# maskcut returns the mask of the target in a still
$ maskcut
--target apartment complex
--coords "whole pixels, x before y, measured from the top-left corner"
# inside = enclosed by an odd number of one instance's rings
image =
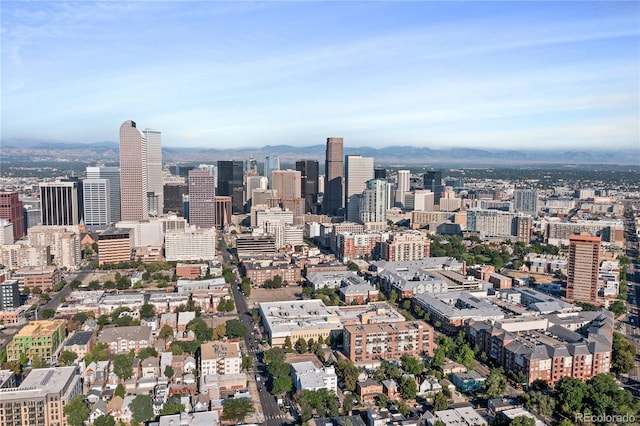
[[[488,321],[471,321],[466,328],[466,336],[473,345],[477,345],[481,352],[485,352],[493,362],[516,374],[523,374],[526,378],[526,383],[530,384],[536,380],[542,380],[553,384],[565,376],[586,380],[598,374],[609,372],[611,367],[613,332],[613,314],[603,310],[594,312],[578,312],[563,314],[553,314],[526,320],[520,318],[503,320],[492,323]]]
[[[13,426],[64,426],[68,424],[63,409],[67,402],[74,396],[82,393],[82,383],[75,367],[59,367],[57,368],[45,368],[32,370],[18,387],[0,389],[0,425]]]
[[[393,234],[390,239],[382,244],[382,257],[388,261],[414,261],[430,256],[430,240],[423,233],[414,231],[415,232],[404,232]]]
[[[66,324],[64,320],[42,320],[40,321],[31,321],[18,332],[9,343],[7,347],[7,357],[8,361],[19,361],[23,353],[30,361],[37,357],[46,362],[55,362],[58,348],[66,338]]]
[[[224,342],[216,341],[201,344],[200,369],[201,376],[210,375],[217,375],[240,374],[242,362],[242,356],[238,342]]]
[[[422,321],[409,321],[411,322],[350,325],[344,327],[343,337],[344,353],[349,359],[357,364],[376,364],[382,361],[397,361],[404,354],[419,357],[426,355],[433,355],[434,349],[434,330],[430,325]]]

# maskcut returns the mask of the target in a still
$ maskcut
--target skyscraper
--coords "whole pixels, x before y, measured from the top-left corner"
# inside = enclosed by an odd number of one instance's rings
[[[270,186],[272,182],[272,172],[275,170],[280,170],[280,164],[279,157],[272,154],[265,157],[264,172],[264,176],[268,178]]]
[[[215,226],[215,182],[214,177],[204,170],[190,170],[188,176],[189,198],[189,224],[194,225],[199,228],[209,229]]]
[[[268,179],[264,176],[257,176],[247,176],[246,191],[246,201],[249,206],[254,205],[252,201],[253,197],[253,191],[256,190],[261,189],[265,190],[268,189]]]
[[[567,276],[566,299],[572,302],[584,302],[594,304],[599,304],[598,297],[598,279],[600,247],[601,237],[597,236],[573,235],[569,237],[569,246],[567,270]]]
[[[344,205],[343,194],[343,138],[331,137],[327,139],[325,163],[325,178],[323,208],[323,213],[330,216],[337,216]]]
[[[514,208],[516,212],[520,212],[536,217],[538,213],[538,191],[534,189],[516,189],[514,192]]]
[[[41,224],[47,226],[53,225],[64,226],[79,225],[79,206],[77,184],[76,182],[67,182],[57,181],[55,182],[42,182],[39,184],[41,203]]]
[[[363,192],[360,198],[360,206],[359,217],[360,221],[364,223],[369,222],[386,222],[386,213],[388,202],[387,198],[389,193],[387,181],[382,179],[373,179],[366,182],[366,188]]]
[[[423,185],[424,189],[431,190],[434,194],[434,200],[436,204],[439,204],[441,195],[444,190],[442,183],[442,172],[439,170],[434,170],[432,171],[427,171],[423,176]]]
[[[374,171],[374,178],[377,179],[381,179],[385,180],[387,177],[386,169],[384,168],[376,168]]]
[[[117,167],[112,167],[99,166],[95,167],[86,167],[86,175],[87,179],[107,179],[109,183],[110,198],[109,202],[110,210],[110,219],[113,223],[121,221],[120,192],[121,191],[120,184],[120,169]]]
[[[217,195],[232,197],[232,210],[234,214],[243,213],[244,195],[244,185],[243,180],[244,178],[243,161],[232,161],[224,160],[217,162],[218,168],[218,180]]]
[[[112,223],[110,203],[110,181],[107,179],[85,179],[82,183],[83,187],[84,207],[84,222],[88,229],[92,231],[99,229],[106,229]]]
[[[146,140],[147,150],[147,181],[149,197],[153,202],[148,205],[150,216],[157,216],[163,214],[164,204],[163,179],[162,172],[162,155],[161,132],[157,130],[146,129],[142,132]]]
[[[319,184],[319,162],[316,160],[298,160],[296,163],[296,170],[301,173],[301,194],[304,199],[305,197],[305,213],[317,213],[318,188]]]
[[[405,193],[409,192],[410,188],[410,170],[398,170],[397,175],[396,199],[396,203],[403,206],[405,201],[404,200]]]
[[[277,191],[278,198],[282,200],[287,199],[301,199],[301,172],[294,170],[276,170],[272,172],[271,188]]]
[[[136,127],[136,123],[131,120],[127,120],[120,126],[120,176],[121,198],[121,220],[128,221],[136,221],[148,219],[148,201],[147,144],[144,134]]]
[[[359,155],[347,155],[345,162],[345,195],[346,217],[346,221],[358,221],[360,218],[359,212],[360,206],[360,196],[367,186],[367,181],[373,179],[373,165],[374,161],[372,157],[363,157]]]
[[[0,192],[0,219],[6,219],[13,224],[13,237],[15,241],[20,238],[25,234],[25,229],[23,209],[23,203],[19,200],[19,196],[17,192]]]

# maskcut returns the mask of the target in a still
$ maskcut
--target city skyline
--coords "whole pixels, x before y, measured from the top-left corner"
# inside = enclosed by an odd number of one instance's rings
[[[3,5],[2,141],[31,140],[78,142],[117,141],[117,125],[130,117],[163,131],[163,145],[225,148],[280,144],[305,145],[318,143],[329,135],[340,135],[352,146],[410,145],[437,148],[460,147],[507,148],[636,148],[639,138],[639,4],[631,2],[585,2],[505,3],[371,2],[367,3],[123,2],[119,3],[9,2]],[[135,91],[145,96],[129,96]]]

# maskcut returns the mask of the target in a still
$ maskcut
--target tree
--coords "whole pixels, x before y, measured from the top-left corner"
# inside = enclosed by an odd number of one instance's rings
[[[49,319],[53,318],[56,312],[55,309],[49,308],[42,310],[40,313],[41,318],[47,320],[45,319]]]
[[[275,347],[264,351],[263,356],[263,360],[264,364],[269,365],[273,363],[284,363],[285,359],[285,353],[283,349],[279,347]]]
[[[145,347],[140,350],[138,354],[138,358],[142,360],[144,360],[150,357],[155,357],[159,356],[157,350],[153,347]]]
[[[74,290],[77,290],[80,286],[83,283],[79,280],[75,279],[70,283],[70,287]]]
[[[212,340],[213,335],[213,331],[202,318],[195,318],[187,324],[187,329],[194,332],[197,341],[202,342],[206,342]]]
[[[286,336],[284,344],[285,351],[289,353],[293,352],[293,348],[290,336]]]
[[[249,278],[248,277],[244,277],[242,280],[241,285],[241,290],[246,296],[250,296],[251,292],[251,282]]]
[[[63,411],[64,414],[67,418],[67,423],[71,426],[84,426],[84,422],[88,419],[90,411],[88,407],[84,401],[82,394],[77,394],[70,399],[68,403],[64,406]]]
[[[242,358],[242,362],[241,366],[243,370],[249,371],[253,366],[253,357],[249,355],[243,355]]]
[[[142,394],[135,397],[132,401],[130,405],[130,409],[132,413],[132,419],[140,423],[146,422],[147,421],[154,417],[152,401],[149,395]]]
[[[59,355],[58,360],[64,365],[69,365],[73,363],[77,358],[77,354],[76,353],[71,351],[65,350]]]
[[[146,319],[154,318],[155,316],[155,306],[152,304],[144,303],[140,308],[140,317]]]
[[[626,307],[625,303],[621,300],[617,300],[610,304],[610,305],[608,309],[609,310],[614,313],[615,317],[618,317],[626,312]]]
[[[219,324],[214,328],[212,336],[212,340],[219,340],[226,336],[226,324],[224,323],[220,323],[222,324]]]
[[[90,364],[91,362],[104,361],[108,359],[108,351],[109,345],[103,342],[98,342],[100,343],[96,343],[89,353],[85,356],[85,360],[86,364]]]
[[[248,329],[246,325],[239,320],[235,319],[230,320],[226,321],[226,336],[230,338],[237,338],[235,337],[243,338],[247,335]]]
[[[307,344],[304,338],[300,337],[296,342],[296,350],[302,354],[305,354],[307,351]]]
[[[167,365],[165,368],[164,373],[163,371],[164,376],[170,379],[175,375],[174,370],[171,365]]]
[[[403,399],[415,399],[418,389],[417,384],[414,377],[408,376],[403,376],[400,382],[400,387],[399,385],[401,395]]]
[[[164,403],[163,407],[160,413],[162,415],[169,415],[178,414],[184,411],[185,407],[183,404],[179,403],[165,402],[167,403]]]
[[[286,376],[277,377],[273,382],[272,392],[277,395],[281,395],[287,393],[291,391],[293,385],[291,376],[286,375]]]
[[[83,324],[88,318],[88,317],[87,313],[83,312],[77,312],[72,318],[73,321],[77,323]]]
[[[503,369],[497,368],[492,369],[483,386],[485,395],[489,399],[491,399],[503,396],[507,387],[507,379],[502,370]]]
[[[339,377],[343,379],[345,386],[346,390],[353,392],[355,390],[358,378],[359,374],[360,376],[361,369],[350,362],[346,360],[341,360],[336,367],[336,372]]]
[[[354,401],[353,395],[349,394],[350,395],[345,395],[344,398],[342,408],[344,417],[345,416],[350,416],[351,414],[352,409]]]
[[[126,395],[126,390],[124,384],[120,383],[119,383],[114,391],[114,396],[119,396],[123,399]]]
[[[275,378],[289,376],[291,367],[290,364],[282,362],[278,362],[276,363],[272,363],[268,366],[267,370],[269,374]]]
[[[121,381],[125,381],[132,377],[132,367],[133,357],[129,354],[119,354],[114,356],[113,363],[113,369],[115,374]]]
[[[249,398],[226,398],[223,403],[223,410],[222,419],[228,421],[232,421],[237,424],[242,423],[245,417],[254,412],[254,406],[253,401]]]
[[[95,425],[93,426],[115,426],[115,419],[109,414],[105,415],[102,415],[97,418],[96,419],[93,424]]]
[[[626,374],[634,368],[635,364],[634,360],[636,353],[636,347],[628,341],[624,336],[614,331],[612,353],[612,368],[615,373],[620,374]]]
[[[448,406],[448,402],[446,397],[443,392],[439,392],[435,395],[433,403],[433,410],[435,411],[439,411],[446,410]]]
[[[512,426],[535,426],[536,422],[534,418],[522,415],[523,416],[518,416],[513,419],[510,424]]]
[[[159,333],[158,337],[166,342],[167,340],[168,339],[173,337],[174,335],[174,331],[170,325],[166,324],[164,324],[161,329]]]
[[[400,359],[402,369],[406,372],[413,375],[419,375],[424,370],[424,366],[421,360],[415,357],[405,354],[403,354]]]

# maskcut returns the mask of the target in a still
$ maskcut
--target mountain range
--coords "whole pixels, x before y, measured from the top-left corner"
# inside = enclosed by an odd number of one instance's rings
[[[465,148],[434,149],[427,147],[403,146],[392,146],[381,148],[344,146],[345,155],[360,155],[375,158],[376,165],[405,165],[498,167],[556,165],[591,165],[598,164],[640,166],[640,148],[636,150],[547,150],[515,149],[503,150],[499,149]],[[30,141],[3,141],[0,150],[2,161],[26,161],[35,162],[58,161],[70,161],[118,163],[118,143],[110,141],[91,143],[73,143]],[[163,161],[167,163],[186,163],[190,162],[207,163],[223,160],[255,158],[261,163],[268,154],[279,155],[281,163],[292,163],[301,158],[316,159],[323,162],[325,155],[325,145],[318,144],[309,146],[269,145],[253,148],[240,148],[224,149],[193,147],[163,147]]]

